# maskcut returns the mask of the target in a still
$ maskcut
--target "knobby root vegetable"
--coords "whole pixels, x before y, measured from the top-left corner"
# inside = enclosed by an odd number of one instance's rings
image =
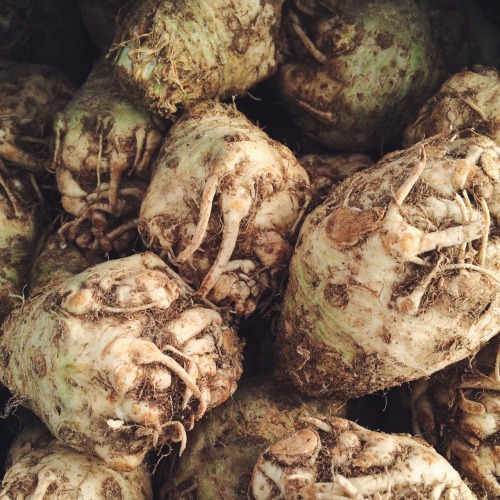
[[[500,432],[500,340],[497,336],[482,348],[476,356],[435,374],[429,379],[423,379],[414,383],[412,389],[412,409],[415,433],[433,444],[471,483],[480,498],[496,499],[500,497],[500,482],[498,478],[500,467],[500,448],[499,444]]]
[[[64,249],[61,248],[59,235],[55,234],[49,235],[44,235],[38,242],[39,248],[35,253],[28,280],[29,294],[32,295],[43,289],[59,284],[76,275],[90,267],[106,260],[103,255],[84,251],[70,242]]]
[[[319,500],[382,498],[409,498],[472,500],[476,498],[451,465],[429,445],[408,435],[392,435],[368,430],[348,420],[340,418],[305,418],[303,428],[268,447],[261,455],[254,469],[250,491],[254,500],[305,498]]]
[[[5,323],[0,340],[0,380],[22,404],[38,415],[58,439],[79,450],[99,456],[111,467],[121,472],[137,468],[150,448],[170,442],[181,442],[181,452],[186,444],[186,431],[211,408],[225,401],[234,391],[241,372],[241,347],[234,330],[214,307],[196,298],[183,282],[153,253],[144,253],[99,264],[72,278],[33,297],[11,315]]]
[[[500,73],[495,69],[475,66],[473,71],[463,71],[452,76],[446,81],[436,95],[430,98],[420,111],[415,121],[406,130],[404,134],[404,144],[409,146],[427,137],[438,134],[448,133],[452,130],[460,130],[470,128],[474,128],[476,132],[489,137],[500,147]]]
[[[299,390],[310,395],[333,393],[347,397],[359,396],[426,376],[470,355],[500,330],[500,149],[488,138],[473,134],[469,136],[436,138],[419,143],[411,148],[386,155],[373,167],[355,174],[334,187],[325,202],[308,216],[303,224],[291,263],[290,274],[277,333],[278,374],[291,379]]]
[[[21,302],[24,287],[31,265],[32,254],[35,248],[41,229],[43,221],[40,215],[40,203],[36,196],[36,192],[30,182],[25,179],[22,172],[13,168],[7,168],[0,159],[0,304],[0,323],[17,304]]]
[[[72,97],[76,89],[74,85],[66,75],[48,66],[42,65],[16,63],[8,61],[0,61],[0,158],[7,162],[39,174],[45,174],[50,166],[52,133],[52,126],[55,114],[65,107]]]
[[[244,379],[231,399],[215,409],[189,433],[189,446],[180,459],[174,474],[162,474],[158,497],[165,500],[210,499],[220,498],[235,499],[246,499],[253,468],[260,454],[267,446],[293,432],[303,419],[322,415],[324,419],[336,416],[345,416],[346,404],[330,398],[304,399],[288,387],[277,383],[268,375]],[[163,470],[171,471],[174,467],[166,465]],[[174,461],[168,456],[167,465]]]
[[[114,250],[122,252],[130,247],[137,237],[136,224],[139,207],[149,181],[151,160],[161,143],[166,125],[162,119],[140,109],[131,103],[114,81],[108,63],[102,60],[97,63],[89,77],[65,109],[57,115],[54,126],[56,139],[53,167],[56,171],[57,181],[64,209],[73,217],[60,227],[60,234],[64,241],[74,241],[78,246],[95,251],[108,252]]]
[[[99,459],[91,455],[79,452],[54,439],[43,425],[39,422],[23,428],[10,449],[7,461],[7,469],[0,487],[0,500],[37,500],[45,498],[56,500],[72,499],[85,500],[151,500],[153,496],[150,476],[146,466],[142,465],[132,472],[120,473],[108,467]]]
[[[349,2],[308,0],[295,0],[290,2],[283,21],[287,34],[286,57],[277,74],[277,88],[293,115],[295,120],[305,133],[326,146],[343,150],[362,151],[384,148],[398,139],[409,119],[428,96],[436,90],[442,79],[443,69],[441,58],[431,35],[427,20],[412,0],[357,0]]]
[[[229,304],[236,313],[244,315],[253,313],[263,293],[269,296],[278,291],[293,250],[292,241],[310,200],[309,180],[306,172],[288,148],[271,139],[232,106],[207,101],[194,106],[173,125],[155,164],[151,182],[141,207],[138,226],[143,242],[164,257],[169,257],[178,267],[180,274],[194,285],[200,295],[220,304]]]
[[[250,88],[273,74],[277,66],[277,48],[283,0],[198,0],[191,2],[174,2],[163,0],[142,0],[129,3],[123,10],[122,19],[118,21],[117,34],[111,54],[115,59],[114,63],[116,79],[129,95],[154,111],[167,116],[177,111],[178,107],[188,105],[193,101],[205,99],[222,99],[245,94]]]

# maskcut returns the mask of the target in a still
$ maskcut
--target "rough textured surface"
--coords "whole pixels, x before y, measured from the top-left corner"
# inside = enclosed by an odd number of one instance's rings
[[[13,168],[7,168],[0,159],[0,304],[0,323],[15,306],[20,303],[23,298],[24,290],[37,240],[42,230],[43,218],[40,213],[41,204],[31,184],[25,177],[23,172]]]
[[[147,452],[155,446],[172,441],[181,442],[181,450],[186,446],[186,431],[209,409],[225,401],[234,391],[241,372],[241,348],[235,332],[214,307],[195,298],[182,281],[153,253],[144,253],[99,264],[78,275],[31,298],[4,323],[0,343],[0,380],[21,404],[29,408],[40,417],[58,439],[79,450],[100,456],[110,467],[120,471],[132,470],[139,465]]]
[[[446,134],[453,130],[461,130],[469,128],[473,128],[476,132],[489,137],[500,147],[500,74],[495,68],[475,67],[473,71],[462,71],[449,78],[435,95],[429,99],[420,111],[415,121],[404,132],[404,145],[409,146],[427,137],[438,134]]]
[[[431,36],[428,22],[412,0],[358,0],[349,2],[327,1],[290,2],[283,23],[287,31],[287,46],[284,63],[280,67],[277,77],[277,87],[299,126],[309,135],[321,143],[333,148],[354,151],[380,150],[396,140],[420,104],[440,85],[443,75],[441,58]]]
[[[128,473],[120,473],[109,468],[99,459],[91,455],[76,451],[53,438],[43,424],[39,423],[23,428],[11,447],[7,460],[7,469],[0,487],[0,500],[35,500],[39,499],[64,500],[152,500],[153,496],[150,474],[145,464]]]
[[[281,440],[274,443],[261,454],[254,469],[251,484],[251,499],[260,500],[303,498],[317,500],[383,498],[418,500],[423,498],[431,500],[472,500],[476,498],[449,463],[427,444],[408,435],[392,435],[370,431],[348,420],[340,418],[324,419],[320,418],[309,418],[309,424]]]
[[[303,418],[321,415],[324,419],[336,416],[345,416],[345,404],[334,399],[324,398],[311,400],[301,397],[289,387],[273,380],[269,374],[246,379],[239,386],[233,397],[217,408],[199,423],[188,436],[189,445],[176,466],[172,466],[173,459],[168,460],[159,490],[159,498],[166,500],[181,500],[246,499],[253,468],[261,452],[273,442],[283,438],[301,424]]]
[[[0,58],[8,58],[14,56],[29,35],[29,18],[31,14],[33,1],[21,0],[4,0],[2,4],[2,11],[0,15],[0,24],[2,28],[0,34]]]
[[[500,482],[498,478],[500,469],[500,339],[495,337],[479,351],[475,357],[463,361],[426,379],[420,380],[412,384],[412,407],[414,426],[413,432],[435,446],[471,483],[479,498],[496,499],[500,497]]]
[[[246,315],[252,313],[260,302],[279,292],[292,252],[296,229],[302,220],[311,197],[307,173],[287,147],[271,139],[232,106],[207,101],[194,106],[173,125],[156,161],[151,182],[141,207],[138,226],[144,244],[177,265],[180,274],[192,284],[199,294],[218,304],[229,305],[237,314]]]
[[[448,137],[425,141],[407,150],[397,151],[385,156],[373,167],[353,175],[334,188],[325,202],[307,217],[302,227],[292,261],[277,337],[278,374],[290,378],[300,390],[308,394],[336,393],[347,396],[358,396],[426,376],[468,356],[500,330],[500,243],[499,236],[500,202],[500,152],[495,143],[483,136],[472,135],[464,138]]]
[[[33,254],[33,261],[28,282],[30,296],[48,287],[57,285],[78,274],[84,271],[88,268],[105,260],[103,255],[83,251],[70,242],[65,248],[61,248],[60,239],[57,234],[51,234],[50,236],[44,235],[38,243],[39,247],[36,253]]]
[[[109,65],[101,59],[96,65],[87,80],[64,110],[56,116],[54,124],[56,139],[53,167],[56,171],[58,188],[61,194],[63,207],[72,218],[61,226],[60,233],[63,240],[74,241],[78,246],[95,251],[108,252],[114,250],[121,252],[129,249],[137,237],[136,222],[140,204],[149,181],[151,160],[162,141],[166,126],[163,120],[137,107],[131,103],[114,81]]]
[[[283,0],[202,0],[188,1],[142,0],[128,4],[118,25],[114,48],[111,52],[115,58],[115,72],[117,80],[130,96],[159,113],[169,115],[175,112],[179,106],[185,106],[196,100],[226,98],[245,94],[252,86],[269,77],[275,72],[277,64],[277,47]]]
[[[52,126],[55,115],[64,108],[71,99],[75,91],[76,87],[66,75],[48,66],[42,65],[14,63],[9,61],[0,61],[0,158],[7,162],[39,174],[45,174],[49,168],[52,154],[51,143],[53,137]]]

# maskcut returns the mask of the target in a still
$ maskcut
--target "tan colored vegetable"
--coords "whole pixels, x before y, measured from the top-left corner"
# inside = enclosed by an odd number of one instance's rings
[[[181,280],[154,254],[144,253],[99,264],[32,297],[4,323],[0,343],[0,380],[22,404],[36,413],[58,439],[81,451],[99,456],[111,467],[119,471],[129,471],[139,466],[146,453],[154,447],[172,441],[181,442],[181,452],[186,443],[186,431],[211,408],[225,401],[234,391],[241,372],[241,348],[234,330],[214,307],[196,298]]]
[[[500,340],[497,336],[482,348],[477,355],[436,374],[428,380],[420,380],[412,386],[412,407],[415,433],[433,444],[472,484],[479,498],[497,499],[500,495],[500,482],[498,478],[500,469]]]
[[[163,138],[166,126],[163,120],[134,106],[114,82],[109,65],[103,59],[97,63],[89,77],[63,112],[58,114],[55,121],[56,143],[53,166],[56,171],[58,188],[61,193],[63,207],[72,217],[59,229],[63,240],[73,241],[80,247],[95,251],[108,252],[114,250],[121,252],[129,249],[137,237],[136,222],[138,211],[150,177],[150,163]]]
[[[301,429],[268,447],[261,455],[254,469],[251,484],[251,499],[260,500],[305,498],[319,500],[337,500],[346,499],[363,500],[369,498],[423,498],[431,500],[472,500],[476,498],[449,463],[427,444],[408,435],[392,435],[368,430],[348,420],[340,418],[308,418]]]
[[[163,475],[159,498],[167,500],[186,500],[195,498],[199,500],[224,499],[246,499],[252,471],[260,453],[273,442],[284,437],[300,425],[301,419],[321,415],[325,418],[345,415],[345,404],[333,399],[325,398],[310,400],[301,397],[289,387],[278,383],[267,374],[261,376],[248,378],[240,385],[232,398],[214,410],[196,426],[188,436],[190,445],[180,459],[178,467],[170,467],[176,472]],[[173,460],[169,457],[163,470],[168,471]]]
[[[500,149],[487,137],[473,136],[436,138],[385,156],[373,167],[355,174],[334,187],[325,202],[308,216],[303,224],[291,263],[290,274],[277,335],[278,374],[291,379],[299,390],[311,395],[331,393],[346,397],[358,396],[427,376],[467,356],[500,330]]]
[[[66,75],[48,66],[40,65],[15,63],[8,61],[0,61],[0,158],[7,162],[39,174],[45,174],[49,168],[52,154],[51,142],[53,138],[52,126],[55,115],[65,107],[72,97],[76,89],[74,85]]]
[[[474,128],[476,132],[489,137],[500,147],[500,73],[493,68],[475,67],[473,71],[463,71],[452,76],[445,82],[437,94],[430,98],[420,111],[418,117],[406,130],[404,136],[404,143],[409,146],[427,137],[438,134],[446,134],[453,130],[461,130],[469,128]]]
[[[201,296],[206,296],[217,304],[230,305],[237,314],[246,315],[252,313],[265,293],[266,298],[279,291],[292,251],[294,237],[310,200],[309,180],[306,172],[287,147],[271,139],[232,106],[207,101],[194,106],[174,124],[155,164],[152,180],[141,207],[138,226],[141,237],[146,245],[178,265],[179,273],[193,285]]]
[[[245,94],[253,86],[272,75],[276,71],[278,35],[281,18],[282,0],[197,0],[189,2],[174,2],[163,0],[141,0],[128,3],[118,24],[114,48],[111,53],[115,56],[115,72],[117,80],[129,95],[154,111],[168,116],[176,112],[178,108],[203,99],[222,99]]]
[[[128,473],[119,473],[109,468],[99,459],[91,455],[79,452],[54,439],[41,422],[25,427],[18,436],[10,449],[7,461],[7,470],[0,487],[0,500],[37,500],[45,498],[53,500],[149,500],[153,498],[150,474],[145,464]]]

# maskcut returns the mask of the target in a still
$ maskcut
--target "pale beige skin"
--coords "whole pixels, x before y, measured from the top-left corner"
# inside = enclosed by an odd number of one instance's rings
[[[413,384],[411,395],[413,424],[413,432],[431,443],[444,454],[471,483],[479,496],[494,499],[500,497],[500,447],[497,440],[500,435],[500,340],[496,336],[478,352],[476,356],[436,374],[429,379],[420,380]]]
[[[283,0],[198,0],[187,2],[174,2],[163,0],[143,0],[130,3],[124,8],[118,26],[114,46],[110,52],[114,59],[115,73],[117,80],[130,96],[155,112],[167,116],[176,112],[179,107],[185,107],[204,99],[222,99],[244,94],[257,83],[268,78],[275,72],[277,65],[277,48]]]
[[[7,459],[7,469],[0,487],[0,500],[39,500],[45,498],[57,500],[152,500],[153,496],[150,473],[144,463],[132,472],[124,473],[117,472],[105,465],[103,461],[91,455],[77,451],[53,438],[43,424],[38,422],[22,429],[10,449]]]
[[[318,500],[335,500],[348,499],[361,500],[385,498],[425,498],[431,500],[472,500],[476,498],[451,465],[430,446],[407,435],[392,435],[368,430],[348,420],[337,418],[327,419],[309,418],[304,420],[303,428],[268,447],[261,455],[254,469],[250,488],[251,498],[258,500],[304,498]]]
[[[60,71],[44,65],[14,63],[9,61],[0,61],[0,158],[7,162],[41,175],[46,174],[50,167],[51,157],[52,125],[55,115],[64,108],[73,96],[77,86],[64,74]]]
[[[475,67],[473,71],[462,71],[452,76],[444,83],[439,91],[423,106],[414,122],[404,131],[404,146],[409,146],[427,137],[456,130],[472,128],[478,132],[489,137],[500,147],[500,73],[494,68]]]
[[[63,242],[74,241],[78,246],[94,251],[108,252],[114,250],[123,251],[129,248],[137,236],[136,227],[137,214],[149,180],[151,159],[163,140],[166,124],[161,118],[154,116],[131,103],[114,81],[109,64],[105,61],[100,60],[68,106],[55,117],[54,128],[56,138],[53,164],[64,210],[72,217],[59,230]]]
[[[144,253],[99,264],[33,297],[9,317],[0,340],[0,380],[20,402],[39,416],[58,439],[79,450],[99,456],[111,467],[120,471],[129,471],[139,466],[146,453],[154,447],[172,441],[181,442],[181,452],[186,446],[186,431],[211,408],[225,401],[234,391],[241,372],[241,348],[235,332],[217,310],[207,302],[196,300],[191,290],[153,253]]]
[[[465,138],[453,137],[437,138],[388,155],[371,168],[355,174],[333,188],[327,200],[307,217],[302,227],[290,267],[290,277],[283,304],[277,340],[278,373],[291,379],[299,390],[311,395],[332,393],[354,397],[429,375],[469,355],[499,332],[500,324],[500,242],[498,236],[500,217],[500,149],[489,138],[473,135]]]
[[[247,498],[246,494],[253,468],[260,454],[269,444],[283,438],[300,425],[302,418],[323,415],[329,417],[346,415],[346,403],[332,398],[303,398],[289,387],[279,383],[267,374],[244,379],[231,399],[212,411],[208,418],[202,420],[189,435],[189,445],[180,459],[178,468],[171,466],[176,458],[172,455],[168,457],[161,475],[161,486],[158,491],[160,500],[188,500],[194,498],[201,500],[223,499],[242,500]]]
[[[271,139],[233,106],[207,101],[193,106],[171,129],[155,164],[151,182],[141,207],[138,226],[144,244],[177,265],[181,275],[191,282],[200,295],[218,304],[229,305],[237,314],[246,315],[254,312],[262,294],[270,295],[279,290],[284,272],[291,256],[296,229],[302,220],[311,198],[308,175],[287,147]]]

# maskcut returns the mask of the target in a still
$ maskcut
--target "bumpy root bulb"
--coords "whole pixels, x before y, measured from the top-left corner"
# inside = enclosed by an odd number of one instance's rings
[[[56,139],[53,163],[63,207],[70,217],[62,226],[59,231],[63,245],[70,240],[82,248],[97,252],[124,251],[131,248],[137,236],[136,224],[138,211],[149,180],[151,159],[161,143],[166,126],[163,120],[138,108],[131,103],[114,81],[108,63],[100,59],[86,81],[66,108],[56,116],[54,126]]]
[[[498,237],[500,218],[500,150],[489,138],[473,134],[462,136],[435,137],[406,150],[397,151],[386,156],[373,167],[353,175],[334,187],[326,201],[305,219],[291,263],[289,280],[278,330],[277,346],[279,375],[286,374],[302,392],[312,395],[331,393],[347,396],[357,396],[426,376],[469,355],[499,331],[500,322],[499,294],[500,274],[500,244]]]
[[[500,482],[498,478],[500,467],[500,448],[498,444],[500,435],[500,341],[496,336],[474,356],[434,375],[430,379],[417,381],[413,384],[412,397],[412,414],[414,425],[413,432],[434,445],[461,473],[473,486],[474,491],[481,497],[492,499],[500,497]]]
[[[143,241],[149,247],[178,266],[179,273],[194,285],[200,295],[220,304],[229,305],[239,314],[249,314],[254,311],[262,295],[271,295],[279,290],[292,251],[295,234],[311,198],[307,173],[288,148],[272,140],[232,106],[211,102],[204,102],[195,106],[173,125],[155,164],[152,180],[141,207],[138,228]]]
[[[38,499],[49,498],[59,499],[104,500],[114,499],[127,500],[151,500],[153,496],[150,474],[144,463],[132,472],[120,473],[110,468],[102,461],[94,456],[77,451],[53,438],[43,424],[38,422],[22,429],[12,446],[7,457],[7,469],[0,487],[0,500]]]
[[[172,441],[181,442],[181,453],[186,446],[186,431],[211,408],[226,400],[234,391],[241,372],[241,348],[235,332],[216,309],[196,299],[185,284],[155,254],[145,253],[96,265],[58,285],[50,287],[32,298],[5,323],[0,343],[1,381],[44,421],[57,438],[79,450],[98,455],[111,467],[121,471],[133,470],[152,447]]]
[[[307,418],[300,429],[268,447],[261,455],[254,469],[250,488],[251,498],[257,500],[299,498],[313,498],[317,500],[383,498],[411,498],[471,500],[476,498],[451,465],[430,446],[407,435],[392,435],[370,431],[350,421],[340,418],[329,419]]]

